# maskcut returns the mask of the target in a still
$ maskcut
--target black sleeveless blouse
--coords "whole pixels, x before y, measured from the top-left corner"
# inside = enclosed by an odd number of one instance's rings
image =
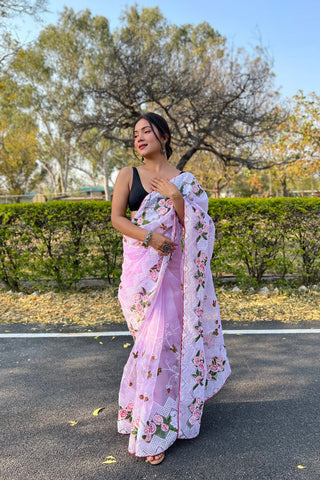
[[[130,191],[128,200],[128,204],[130,211],[137,211],[145,197],[149,194],[148,193],[144,188],[141,182],[141,180],[138,171],[136,167],[133,167],[133,175],[132,186]]]
[[[133,177],[131,189],[129,195],[128,202],[128,206],[131,212],[132,211],[137,211],[145,197],[149,194],[144,188],[141,182],[141,180],[138,171],[136,167],[132,167],[133,169]],[[181,171],[179,175],[183,173],[183,171]]]

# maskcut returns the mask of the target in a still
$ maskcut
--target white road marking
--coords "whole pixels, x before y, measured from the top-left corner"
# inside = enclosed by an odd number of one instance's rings
[[[131,336],[129,331],[106,331],[102,332],[84,332],[62,333],[57,332],[55,333],[49,333],[45,332],[41,333],[4,333],[0,334],[0,338],[57,338],[94,337],[108,337]],[[226,335],[274,335],[281,334],[279,335],[296,334],[320,334],[320,329],[310,329],[279,329],[261,330],[257,329],[245,330],[225,330],[222,332]]]

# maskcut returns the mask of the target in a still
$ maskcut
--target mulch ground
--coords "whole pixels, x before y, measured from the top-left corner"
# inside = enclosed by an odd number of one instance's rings
[[[99,289],[88,288],[84,290],[64,293],[59,292],[35,293],[10,293],[0,290],[0,324],[51,324],[89,326],[97,326],[112,323],[125,323],[117,298],[117,293],[115,289],[109,288]],[[309,290],[303,293],[296,289],[290,288],[266,294],[240,292],[234,293],[231,288],[218,287],[216,291],[221,311],[221,317],[225,320],[252,322],[267,321],[273,320],[283,322],[320,321],[320,290]]]

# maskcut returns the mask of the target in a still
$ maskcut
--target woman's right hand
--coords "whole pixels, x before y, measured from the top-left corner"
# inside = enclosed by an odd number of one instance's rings
[[[165,256],[169,255],[174,252],[174,251],[176,247],[178,245],[169,238],[157,232],[153,232],[149,242],[149,245],[157,251],[161,256]],[[165,245],[170,245],[170,249],[169,247],[163,249],[164,244]]]

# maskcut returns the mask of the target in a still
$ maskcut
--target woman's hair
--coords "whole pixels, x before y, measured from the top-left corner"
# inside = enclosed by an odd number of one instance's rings
[[[138,122],[143,119],[147,120],[149,123],[153,132],[161,145],[163,143],[154,129],[156,127],[161,137],[166,136],[167,138],[165,145],[166,155],[169,160],[172,153],[172,149],[170,144],[171,142],[171,133],[167,121],[160,115],[152,112],[148,112],[141,115],[135,122],[134,128]]]

